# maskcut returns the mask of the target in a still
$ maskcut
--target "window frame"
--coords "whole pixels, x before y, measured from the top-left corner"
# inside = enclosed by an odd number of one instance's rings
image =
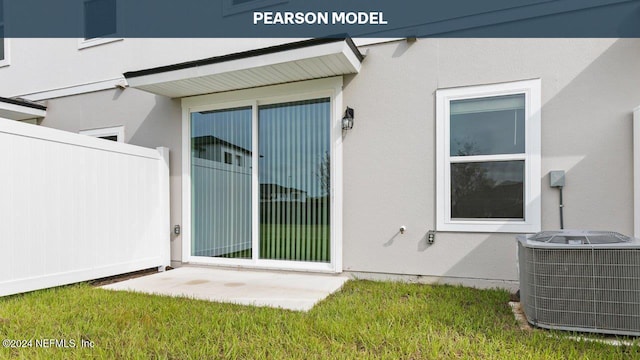
[[[258,0],[250,1],[240,4],[234,4],[232,0],[223,0],[222,5],[223,6],[222,11],[223,16],[228,16],[240,13],[247,12],[284,3],[286,3],[290,0]]]
[[[223,162],[227,165],[233,165],[233,155],[232,153],[227,151],[223,151],[224,155],[224,157]]]
[[[0,60],[0,68],[3,67],[11,65],[10,60],[10,40],[7,38],[0,38],[0,46],[3,46],[4,52],[4,58]],[[1,23],[0,26],[4,26]]]
[[[123,22],[122,21],[122,15],[120,11],[121,8],[119,0],[114,0],[116,9],[115,8],[116,16],[116,30],[114,33],[105,35],[106,36],[91,38],[86,38],[82,37],[78,39],[78,50],[101,45],[119,41],[125,39],[118,35],[122,33]],[[80,10],[81,14],[81,33],[85,36],[86,26],[86,18],[85,7],[87,2],[94,1],[92,0],[83,0],[82,5]]]
[[[436,218],[436,230],[441,231],[468,232],[486,232],[531,233],[541,231],[541,166],[540,162],[541,152],[541,79],[533,79],[512,82],[441,89],[436,91]],[[476,155],[467,157],[469,159],[450,155],[450,101],[494,97],[518,94],[525,94],[525,154]],[[510,160],[521,160],[525,161],[524,190],[524,219],[455,219],[451,217],[451,163],[510,161]]]
[[[342,92],[343,81],[342,76],[325,78],[239,90],[182,98],[182,104],[182,259],[182,263],[230,266],[240,266],[250,268],[338,273],[342,272],[342,228],[342,206],[343,202],[342,185],[342,131],[341,122],[343,109]],[[248,106],[253,108],[252,148],[258,149],[258,106],[319,98],[330,98],[331,106],[330,130],[331,138],[331,207],[330,214],[331,228],[330,263],[260,259],[238,259],[210,258],[191,255],[192,224],[191,201],[191,130],[190,125],[191,113]],[[260,206],[259,176],[257,171],[252,173],[252,193],[257,195],[252,198],[253,219],[258,219]],[[258,244],[259,224],[254,220],[252,231],[254,248]],[[259,156],[253,156],[246,165],[251,168],[258,168]]]
[[[111,136],[116,136],[117,139],[116,142],[124,142],[125,135],[125,131],[124,126],[115,126],[113,127],[100,128],[94,129],[80,130],[79,133],[80,134],[100,138]]]
[[[3,36],[0,40],[0,44],[3,48],[4,58],[0,60],[0,67],[4,67],[10,65],[10,48],[9,50],[10,40],[5,36]],[[3,12],[3,17],[0,17],[0,26],[3,30],[3,34],[5,34],[6,25],[4,21],[4,10]],[[2,0],[0,0],[0,6],[4,5]]]

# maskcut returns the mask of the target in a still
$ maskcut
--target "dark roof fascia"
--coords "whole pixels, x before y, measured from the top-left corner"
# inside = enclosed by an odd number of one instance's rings
[[[263,48],[219,56],[204,59],[186,62],[170,65],[135,71],[126,72],[123,74],[125,78],[131,78],[185,69],[247,58],[281,52],[330,43],[342,41],[346,42],[361,63],[364,58],[351,38],[347,36],[340,37],[334,37],[318,38],[306,40]]]
[[[2,102],[20,106],[23,106],[35,109],[40,110],[46,111],[46,106],[27,101],[9,98],[0,97],[0,102]]]

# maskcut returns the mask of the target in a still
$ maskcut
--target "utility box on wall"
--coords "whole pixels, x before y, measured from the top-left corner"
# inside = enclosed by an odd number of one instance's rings
[[[551,171],[549,172],[550,182],[550,186],[553,187],[564,187],[565,185],[565,171],[563,170],[560,170],[556,171]]]

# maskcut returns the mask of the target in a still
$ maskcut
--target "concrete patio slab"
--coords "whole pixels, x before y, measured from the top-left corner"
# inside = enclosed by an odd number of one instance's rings
[[[195,267],[182,267],[172,270],[102,286],[103,289],[129,291],[198,299],[219,302],[227,302],[245,305],[264,306],[300,311],[308,311],[318,302],[339,289],[349,278],[345,275],[336,275],[242,270]]]

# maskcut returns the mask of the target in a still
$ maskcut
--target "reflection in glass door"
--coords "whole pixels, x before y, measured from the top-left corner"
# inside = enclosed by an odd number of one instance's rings
[[[320,262],[330,262],[330,127],[330,99],[321,99],[260,106],[258,112],[259,128],[260,230],[260,259]]]
[[[191,113],[191,127],[192,235],[191,255],[196,256],[238,258],[252,259],[251,175],[252,153],[251,147],[252,135],[252,107]]]
[[[191,256],[244,259],[261,260],[278,260],[331,263],[330,219],[331,193],[331,148],[330,135],[331,103],[329,98],[191,113],[191,211],[192,227]],[[252,139],[252,127],[258,130],[256,139]],[[257,152],[252,145],[252,141],[257,141]],[[252,234],[252,229],[258,229],[258,234]],[[257,162],[257,169],[251,166]]]

